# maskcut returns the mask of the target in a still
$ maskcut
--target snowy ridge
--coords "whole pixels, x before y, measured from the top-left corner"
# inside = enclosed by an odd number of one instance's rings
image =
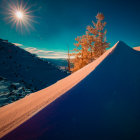
[[[59,81],[55,84],[47,88],[30,95],[18,101],[1,108],[0,111],[1,116],[0,117],[0,136],[3,136],[18,126],[26,120],[28,120],[23,126],[16,129],[7,135],[5,138],[15,138],[20,139],[24,137],[28,139],[38,138],[59,139],[66,139],[67,135],[70,139],[90,139],[88,138],[98,139],[116,139],[116,138],[120,139],[119,135],[123,135],[126,138],[133,136],[139,129],[136,127],[139,126],[140,122],[137,116],[139,116],[140,97],[139,92],[140,94],[139,82],[140,84],[140,77],[139,73],[140,69],[140,52],[134,50],[121,41],[120,41],[99,58],[90,64],[69,76]],[[31,125],[35,125],[29,130],[28,126],[33,126]],[[36,114],[39,110],[40,112]],[[11,116],[9,120],[9,116]],[[112,136],[116,136],[115,138]],[[27,119],[32,118],[29,120]],[[120,138],[124,139],[123,137]]]

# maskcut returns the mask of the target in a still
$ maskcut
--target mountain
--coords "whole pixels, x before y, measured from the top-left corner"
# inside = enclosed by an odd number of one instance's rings
[[[50,85],[67,76],[68,75],[67,73],[60,70],[56,67],[46,61],[44,61],[36,56],[37,55],[32,54],[17,46],[5,40],[0,39],[0,67],[1,65],[0,72],[0,76],[7,79],[7,80],[11,82],[18,83],[21,85],[22,85],[27,89],[31,91],[29,92],[34,92],[42,89]],[[22,96],[18,96],[17,99],[21,97],[24,97]],[[4,104],[0,102],[1,106],[2,105]],[[1,92],[0,95],[2,94],[3,95]],[[26,91],[25,94],[26,96]]]
[[[116,45],[104,53],[103,55],[93,62],[67,77],[59,81],[55,84],[47,88],[37,92],[36,94],[31,94],[23,99],[18,101],[13,104],[7,105],[0,109],[0,114],[2,114],[0,117],[0,136],[7,134],[3,139],[41,139],[47,139],[52,140],[59,139],[63,140],[67,139],[80,140],[90,139],[101,140],[125,140],[123,139],[132,140],[140,140],[140,85],[139,87],[140,79],[140,52],[134,50],[120,40]],[[13,116],[10,119],[9,116]],[[11,132],[8,134],[6,133]]]

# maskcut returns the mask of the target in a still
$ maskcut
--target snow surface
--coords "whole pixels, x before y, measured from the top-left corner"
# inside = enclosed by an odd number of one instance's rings
[[[17,128],[2,139],[47,139],[51,140],[59,139],[63,140],[67,139],[90,139],[101,140],[105,139],[109,140],[124,139],[135,139],[140,138],[140,91],[140,52],[134,50],[128,46],[124,43],[120,41],[95,61],[69,76],[59,81],[55,84],[47,88],[30,95],[18,101],[3,107],[0,110],[0,114],[3,114],[0,117],[0,137],[6,134],[15,128]],[[22,123],[23,123],[20,127],[16,127]],[[36,112],[40,111],[39,113]],[[33,114],[37,113],[36,115]]]
[[[140,47],[134,47],[135,50],[140,51]]]

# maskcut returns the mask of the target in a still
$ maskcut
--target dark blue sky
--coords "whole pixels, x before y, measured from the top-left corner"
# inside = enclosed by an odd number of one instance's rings
[[[29,0],[28,6],[31,6],[31,10],[33,11],[33,15],[37,17],[33,19],[39,23],[33,23],[35,30],[30,30],[29,34],[25,30],[23,34],[14,27],[11,27],[11,24],[7,24],[8,21],[4,20],[5,16],[6,9],[8,6],[6,3],[8,0],[0,0],[1,7],[0,24],[0,38],[8,39],[11,42],[23,44],[25,48],[30,47],[34,47],[38,49],[61,52],[67,52],[67,44],[69,44],[71,50],[73,47],[73,43],[75,42],[75,38],[85,33],[86,26],[92,24],[92,20],[96,21],[95,17],[98,12],[102,12],[104,14],[107,25],[106,27],[108,31],[107,35],[107,39],[111,44],[111,46],[115,44],[119,39],[125,42],[129,45],[133,47],[134,46],[140,46],[140,13],[139,4],[140,6],[139,0],[130,0],[132,1],[126,0]],[[11,1],[9,1],[9,5]],[[23,4],[25,1],[23,0]]]

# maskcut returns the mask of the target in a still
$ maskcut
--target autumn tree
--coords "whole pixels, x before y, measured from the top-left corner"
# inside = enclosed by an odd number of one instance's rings
[[[97,21],[97,22],[96,24],[93,20],[92,24],[93,22],[93,26],[88,26],[87,29],[86,33],[90,36],[92,36],[92,43],[91,43],[93,54],[94,59],[95,59],[102,55],[102,54],[107,50],[105,49],[109,47],[109,43],[107,43],[106,36],[107,30],[104,29],[105,25],[106,27],[106,22],[102,21],[104,20],[104,15],[102,13],[98,13],[96,17]]]
[[[84,36],[78,37],[75,39],[78,43],[73,44],[77,47],[72,51],[74,52],[70,55],[74,56],[74,59],[72,59],[72,63],[74,64],[74,69],[73,67],[72,71],[76,71],[89,63],[89,52],[88,47],[89,43],[87,39],[87,35],[82,35]]]
[[[106,38],[106,36],[107,30],[104,30],[104,28],[106,24],[107,23],[103,21],[104,19],[104,15],[102,13],[98,13],[96,17],[97,21],[97,23],[93,22],[93,26],[87,26],[86,32],[85,35],[80,36],[75,39],[78,42],[74,44],[77,47],[75,48],[74,49],[72,54],[70,55],[74,57],[74,60],[73,58],[72,62],[74,66],[72,70],[73,72],[78,70],[79,69],[83,67],[94,60],[95,59],[96,59],[104,53],[109,46],[109,43],[107,43]]]

